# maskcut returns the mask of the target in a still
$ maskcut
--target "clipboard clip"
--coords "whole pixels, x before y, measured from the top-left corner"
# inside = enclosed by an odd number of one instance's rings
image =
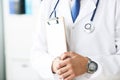
[[[60,18],[57,17],[53,19],[52,19],[47,22],[48,25],[55,24],[59,24],[59,20],[58,19]]]

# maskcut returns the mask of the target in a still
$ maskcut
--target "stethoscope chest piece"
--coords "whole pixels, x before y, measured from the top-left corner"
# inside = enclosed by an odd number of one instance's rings
[[[95,29],[95,28],[92,23],[87,23],[86,25],[85,23],[84,30],[84,31],[88,33],[92,33]]]

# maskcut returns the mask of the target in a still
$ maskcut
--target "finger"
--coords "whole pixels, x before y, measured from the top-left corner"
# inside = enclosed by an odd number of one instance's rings
[[[58,57],[54,59],[52,64],[52,68],[53,72],[55,72],[56,73],[58,65],[59,65],[60,59]]]
[[[62,68],[67,65],[66,62],[67,61],[61,61],[63,60],[59,61],[58,65],[57,66],[58,71],[61,67]]]
[[[71,75],[64,79],[65,80],[73,80],[75,77],[74,73],[73,75],[72,73]]]
[[[71,58],[66,58],[68,59],[62,60],[60,61],[58,66],[57,69],[59,69],[67,65],[71,62]]]
[[[63,74],[69,70],[69,67],[67,66],[62,67],[64,68],[60,68],[59,71],[58,69],[56,73],[59,75]]]
[[[69,77],[72,73],[71,69],[70,71],[69,69],[68,71],[61,75],[60,74],[60,79],[65,79]]]
[[[66,58],[70,57],[70,53],[68,52],[63,53],[61,56],[60,56],[62,60],[66,59]]]

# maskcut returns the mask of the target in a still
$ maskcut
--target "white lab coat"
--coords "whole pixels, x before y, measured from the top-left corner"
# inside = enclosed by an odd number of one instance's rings
[[[72,0],[60,0],[60,1],[56,9],[57,18],[62,16],[65,18],[66,34],[68,46],[69,51],[73,51],[84,56],[90,57],[92,59],[97,62],[98,62],[99,65],[98,70],[97,72],[91,75],[87,74],[85,74],[76,78],[76,80],[120,80],[120,0],[100,0],[93,22],[93,24],[95,28],[94,32],[90,33],[90,34],[85,32],[84,29],[84,25],[89,22],[94,10],[96,7],[96,0],[81,0],[81,6],[80,13],[75,23],[72,22],[72,20],[70,10],[70,1]],[[49,19],[49,16],[53,10],[54,7],[57,0],[43,0],[43,1],[40,6],[40,12],[38,15],[38,20],[36,34],[35,34],[33,46],[31,58],[31,62],[33,67],[39,74],[43,80],[58,80],[53,78],[55,76],[54,75],[51,70],[51,66],[53,58],[47,51],[46,35],[45,28],[45,24],[44,24],[47,19]]]

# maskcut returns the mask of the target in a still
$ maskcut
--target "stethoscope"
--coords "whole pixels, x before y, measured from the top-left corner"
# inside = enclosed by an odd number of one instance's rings
[[[84,30],[88,33],[92,33],[95,29],[95,27],[93,25],[93,21],[98,7],[99,1],[100,0],[97,0],[96,5],[96,6],[95,10],[94,10],[90,20],[90,22],[86,23],[84,26]],[[54,12],[54,17],[56,17],[56,9],[59,2],[59,0],[58,0],[55,5],[53,10],[50,15],[49,18],[51,18]]]

